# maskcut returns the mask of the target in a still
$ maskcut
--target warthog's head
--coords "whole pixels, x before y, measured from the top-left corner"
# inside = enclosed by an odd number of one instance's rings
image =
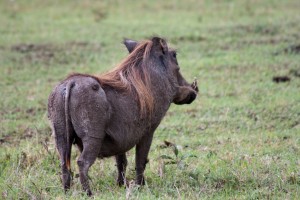
[[[174,88],[174,92],[173,103],[178,104],[188,104],[192,103],[195,99],[197,95],[198,91],[197,81],[196,80],[191,84],[187,83],[187,82],[183,77],[180,72],[180,68],[177,59],[176,55],[176,51],[172,49],[169,49],[165,40],[157,37],[151,39],[152,43],[151,54],[156,57],[155,61],[159,60],[160,63],[155,65],[163,66],[161,72],[166,75],[172,88]],[[124,43],[129,53],[133,52],[139,44],[138,42],[133,40],[125,39]]]

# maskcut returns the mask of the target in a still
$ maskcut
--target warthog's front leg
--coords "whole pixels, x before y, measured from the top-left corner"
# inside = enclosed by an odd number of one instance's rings
[[[145,168],[148,161],[148,159],[147,159],[150,148],[152,141],[153,136],[153,132],[150,133],[145,135],[141,140],[136,146],[136,184],[140,185],[144,185],[145,184],[144,175],[143,176]]]
[[[83,142],[83,150],[78,160],[77,161],[79,168],[80,181],[82,185],[84,191],[86,191],[88,196],[90,196],[93,194],[92,193],[89,186],[88,175],[88,171],[91,165],[93,164],[97,157],[99,153],[102,142],[102,139],[87,137]]]
[[[115,156],[117,165],[118,173],[117,184],[120,186],[124,186],[122,185],[126,184],[126,179],[125,172],[126,174],[127,160],[125,152],[124,154],[119,155]]]

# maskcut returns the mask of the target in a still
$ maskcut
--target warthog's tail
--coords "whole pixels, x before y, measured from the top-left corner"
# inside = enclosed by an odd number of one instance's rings
[[[67,146],[65,153],[65,162],[68,170],[71,171],[71,161],[70,163],[71,151],[72,143],[70,133],[71,135],[71,126],[72,126],[70,118],[69,107],[69,102],[71,90],[74,85],[74,84],[73,80],[72,82],[68,82],[66,86],[65,95],[65,114],[66,132],[66,148]]]

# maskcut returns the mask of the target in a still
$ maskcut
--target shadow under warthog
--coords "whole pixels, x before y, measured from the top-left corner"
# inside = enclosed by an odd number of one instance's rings
[[[124,43],[130,54],[115,68],[108,72],[97,77],[92,75],[76,74],[70,76],[56,86],[50,95],[48,103],[49,118],[51,122],[57,148],[60,155],[63,184],[65,191],[70,187],[70,159],[72,142],[78,146],[81,154],[77,162],[79,169],[80,180],[83,188],[88,195],[92,194],[89,186],[87,174],[90,167],[94,162],[96,158],[115,156],[118,170],[118,185],[124,185],[125,175],[127,163],[126,152],[136,145],[136,184],[144,184],[144,172],[154,132],[166,113],[171,103],[180,104],[188,104],[193,102],[197,95],[198,89],[196,81],[191,85],[187,83],[180,73],[175,51],[169,48],[165,40],[154,36],[152,39],[140,42],[125,39]]]

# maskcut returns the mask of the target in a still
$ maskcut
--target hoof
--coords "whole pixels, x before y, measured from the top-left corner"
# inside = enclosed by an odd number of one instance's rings
[[[90,189],[86,190],[86,192],[87,196],[91,197],[93,195]]]
[[[123,187],[125,185],[124,180],[117,180],[117,184],[119,187]]]
[[[145,185],[145,181],[143,177],[142,179],[138,180],[136,180],[136,185],[144,186]]]
[[[124,187],[122,186],[128,187],[129,183],[129,181],[127,179],[123,180],[125,179],[119,180],[118,178],[117,183],[119,187]]]

